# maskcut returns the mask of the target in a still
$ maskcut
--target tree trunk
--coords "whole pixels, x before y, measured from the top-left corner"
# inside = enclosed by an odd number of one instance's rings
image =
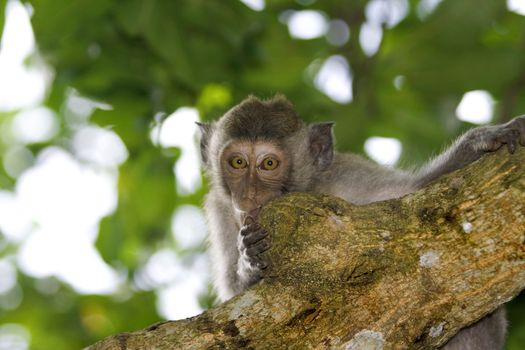
[[[160,323],[142,331],[114,335],[94,345],[88,349],[321,349],[421,349],[441,346],[460,329],[474,322],[516,296],[525,286],[525,148],[511,156],[503,150],[488,156],[466,168],[451,174],[422,190],[402,198],[360,206],[350,205],[340,199],[324,195],[296,193],[281,197],[264,209],[260,217],[261,224],[271,232],[272,248],[267,252],[270,265],[262,282],[229,301],[190,319]]]

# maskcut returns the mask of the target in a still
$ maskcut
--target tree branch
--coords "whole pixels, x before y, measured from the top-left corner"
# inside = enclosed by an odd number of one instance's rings
[[[113,336],[94,345],[88,349],[221,349],[225,348],[280,349],[357,349],[366,345],[369,349],[426,348],[441,346],[460,329],[478,320],[518,294],[525,286],[525,148],[510,156],[503,150],[484,158],[468,167],[447,176],[423,190],[400,199],[353,207],[340,199],[323,195],[297,193],[280,197],[261,212],[260,222],[272,235],[272,247],[268,252],[270,266],[263,281],[243,294],[198,316],[185,320],[164,322],[141,331]]]

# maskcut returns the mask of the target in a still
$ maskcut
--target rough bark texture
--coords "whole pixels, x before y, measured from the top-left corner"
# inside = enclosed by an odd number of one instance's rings
[[[270,204],[261,214],[260,221],[272,234],[272,247],[268,254],[271,264],[264,281],[243,294],[198,316],[185,320],[164,322],[141,331],[113,336],[93,345],[90,349],[351,349],[379,349],[432,348],[443,344],[461,328],[474,322],[517,295],[525,286],[525,148],[512,155],[502,150],[446,177],[421,191],[397,200],[391,200],[364,206],[352,206],[341,200],[330,196],[297,193],[282,197]]]

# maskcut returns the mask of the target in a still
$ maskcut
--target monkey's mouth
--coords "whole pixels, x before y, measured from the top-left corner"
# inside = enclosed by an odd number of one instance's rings
[[[261,207],[256,208],[248,212],[241,212],[240,218],[243,225],[245,225],[246,220],[247,218],[251,218],[255,221],[257,221],[257,220]]]

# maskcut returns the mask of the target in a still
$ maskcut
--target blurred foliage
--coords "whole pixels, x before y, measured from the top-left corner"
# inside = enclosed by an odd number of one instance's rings
[[[5,20],[5,12],[7,0],[1,0],[0,3],[0,38],[1,38],[3,31],[4,24]]]
[[[288,96],[306,120],[335,120],[338,149],[363,153],[363,142],[371,135],[399,138],[403,146],[401,165],[419,164],[461,132],[470,126],[455,119],[455,109],[465,91],[482,89],[490,92],[496,101],[495,121],[504,121],[525,111],[525,17],[507,11],[504,0],[445,0],[424,20],[416,14],[420,1],[410,0],[408,16],[392,28],[384,28],[384,37],[378,53],[368,58],[359,47],[359,30],[365,19],[366,1],[302,1],[268,0],[262,12],[253,11],[239,1],[156,0],[32,0],[23,2],[33,7],[32,21],[39,52],[56,73],[45,104],[63,117],[61,134],[49,144],[56,144],[69,134],[68,122],[61,111],[72,88],[80,94],[113,106],[111,110],[96,109],[89,121],[104,127],[111,127],[121,137],[129,151],[129,159],[120,169],[118,210],[101,223],[97,247],[106,261],[117,268],[126,267],[130,278],[150,254],[163,245],[177,247],[168,234],[173,209],[182,204],[200,205],[205,188],[190,196],[176,196],[172,167],[179,154],[177,150],[164,152],[150,142],[149,131],[157,113],[170,114],[180,106],[196,106],[204,120],[214,119],[250,93],[265,97],[281,92]],[[22,324],[30,330],[32,349],[70,349],[82,347],[112,333],[138,329],[160,320],[155,311],[155,295],[151,292],[128,291],[129,295],[109,296],[78,295],[66,285],[51,280],[58,288],[52,295],[45,294],[36,285],[43,282],[19,274],[19,283],[23,290],[23,303],[15,310],[0,310],[0,320]],[[342,46],[331,45],[323,36],[309,40],[293,39],[279,16],[288,9],[311,9],[322,11],[328,18],[344,20],[350,28],[350,40]],[[349,61],[353,75],[353,103],[338,104],[316,89],[313,80],[321,61],[333,55],[342,55]],[[525,343],[524,301],[517,300],[510,305],[511,331],[508,349],[521,349]],[[12,186],[15,181],[0,167],[0,187]],[[210,306],[214,298],[210,294],[201,297],[201,304]],[[3,26],[5,1],[0,1],[0,30]],[[50,143],[30,146],[34,154]],[[395,88],[395,77],[403,77],[401,89]],[[4,121],[13,114],[3,113]]]

